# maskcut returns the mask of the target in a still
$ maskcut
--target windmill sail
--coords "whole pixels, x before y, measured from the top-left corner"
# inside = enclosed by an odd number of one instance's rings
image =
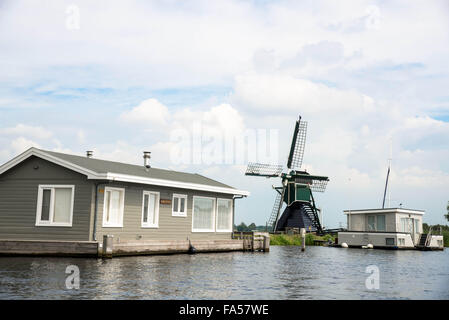
[[[298,183],[303,184],[307,184],[313,192],[325,192],[329,179],[328,177],[320,176],[314,176],[304,173],[302,174],[298,174],[295,178],[295,182]]]
[[[277,192],[276,198],[273,207],[271,215],[267,224],[272,232],[275,231],[276,225],[279,218],[280,213],[283,203],[284,194],[285,190],[285,186],[281,192]]]
[[[301,168],[302,163],[304,154],[306,138],[307,128],[307,121],[302,121],[300,116],[296,122],[290,151],[287,166],[290,169]]]
[[[279,177],[282,172],[282,165],[260,164],[262,163],[253,163],[249,162],[245,175],[254,176],[275,177]]]

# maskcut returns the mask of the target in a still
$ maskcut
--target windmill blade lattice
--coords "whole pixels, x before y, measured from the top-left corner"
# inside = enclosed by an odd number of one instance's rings
[[[287,166],[290,169],[301,168],[302,163],[304,154],[306,138],[307,128],[307,122],[300,119],[296,123],[296,124],[289,156]]]
[[[283,203],[283,198],[285,189],[284,187],[282,193],[277,192],[271,215],[267,223],[267,224],[270,228],[271,231],[274,231],[276,224],[278,220],[279,216]]]
[[[278,177],[282,172],[283,167],[280,165],[263,164],[259,163],[248,163],[248,166],[245,175],[256,176],[274,177]]]
[[[296,178],[295,181],[297,183],[308,184],[311,190],[315,192],[325,192],[327,185],[328,181],[330,180],[326,179],[313,179],[311,180],[306,178],[304,179],[300,178]]]

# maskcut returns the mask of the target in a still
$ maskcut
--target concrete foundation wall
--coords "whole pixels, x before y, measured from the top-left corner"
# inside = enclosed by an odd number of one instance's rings
[[[0,255],[28,255],[51,256],[92,256],[94,257],[98,255],[98,243],[89,241],[45,241],[43,240],[39,241],[17,240],[0,240]]]

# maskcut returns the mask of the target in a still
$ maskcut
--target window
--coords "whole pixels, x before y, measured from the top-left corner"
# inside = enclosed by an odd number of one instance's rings
[[[142,217],[142,227],[151,228],[158,228],[159,208],[159,199],[160,195],[159,192],[154,192],[144,191],[143,194]]]
[[[72,226],[74,192],[74,185],[39,185],[38,190],[38,195],[36,219],[36,226]]]
[[[368,231],[375,231],[375,216],[368,216]]]
[[[399,246],[405,246],[405,239],[403,238],[398,238],[398,242]]]
[[[412,223],[412,219],[410,218],[400,218],[400,232],[412,233],[413,224]]]
[[[385,219],[385,215],[377,215],[376,218],[377,219],[376,224],[376,231],[386,231]]]
[[[216,228],[217,232],[232,232],[232,200],[230,199],[217,199],[217,223]]]
[[[416,233],[420,233],[420,228],[419,219],[414,219],[415,223],[415,231]]]
[[[386,245],[394,245],[395,243],[395,239],[393,238],[387,238],[385,239],[386,241]]]
[[[119,188],[105,187],[104,196],[103,222],[103,227],[123,227],[124,202],[124,197],[125,189]]]
[[[215,219],[215,198],[198,197],[194,197],[193,200],[192,228],[192,232],[214,232]]]
[[[400,232],[408,232],[407,225],[407,218],[400,218]]]
[[[173,194],[172,209],[172,216],[177,216],[186,217],[187,215],[187,195],[185,195]]]

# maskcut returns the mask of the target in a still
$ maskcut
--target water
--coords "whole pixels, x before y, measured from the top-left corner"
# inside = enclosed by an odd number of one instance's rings
[[[288,247],[272,246],[270,253],[252,253],[236,252],[211,254],[123,257],[110,260],[75,258],[0,257],[0,299],[449,299],[449,250],[434,252],[349,249],[322,247],[309,247],[302,253],[299,247]],[[66,290],[67,265],[77,265],[80,271],[80,289]],[[365,271],[368,265],[376,265],[379,269],[379,289],[370,290],[366,288],[365,281],[371,275]]]

